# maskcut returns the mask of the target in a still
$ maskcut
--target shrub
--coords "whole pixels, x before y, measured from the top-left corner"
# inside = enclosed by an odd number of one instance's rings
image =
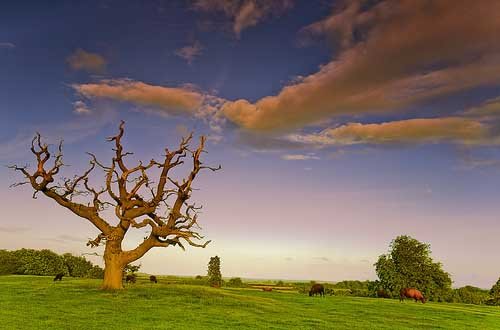
[[[91,278],[100,279],[104,278],[104,270],[100,267],[96,265],[95,265],[87,272],[86,277]]]
[[[241,278],[237,277],[233,278],[231,278],[227,283],[226,285],[229,287],[244,287],[244,283],[242,282]]]
[[[66,253],[62,256],[65,267],[66,266],[69,276],[74,277],[83,277],[87,276],[87,274],[93,267],[92,263],[83,257],[78,257],[73,255],[69,253]]]
[[[16,257],[13,252],[5,250],[0,250],[0,275],[15,274],[16,274],[20,266],[20,262],[19,261]]]

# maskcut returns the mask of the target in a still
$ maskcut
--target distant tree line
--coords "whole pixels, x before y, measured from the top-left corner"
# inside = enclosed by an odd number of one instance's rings
[[[76,277],[103,278],[104,274],[103,269],[80,256],[75,256],[69,253],[59,255],[51,250],[45,249],[41,250],[27,249],[23,249],[12,251],[4,250],[0,250],[0,275],[16,274],[23,275],[31,275],[52,276],[56,274],[62,273],[67,276]]]

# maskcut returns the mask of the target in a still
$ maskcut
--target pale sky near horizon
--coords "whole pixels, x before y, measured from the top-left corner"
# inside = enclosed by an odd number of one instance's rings
[[[79,174],[88,165],[87,151],[94,152],[104,161],[112,156],[106,137],[115,134],[120,120],[126,121],[124,148],[135,153],[133,160],[160,158],[165,146],[174,147],[187,131],[208,135],[206,163],[222,165],[222,171],[202,173],[196,182],[192,200],[205,205],[199,221],[204,235],[213,242],[204,249],[155,248],[141,259],[142,270],[153,274],[204,275],[210,255],[221,256],[223,277],[319,280],[376,279],[373,264],[396,236],[406,234],[431,245],[432,255],[452,276],[455,286],[471,285],[490,288],[500,275],[498,238],[500,234],[500,53],[499,1],[460,2],[448,0],[430,2],[383,0],[375,1],[223,0],[129,1],[50,2],[24,1],[0,5],[0,165],[34,163],[28,145],[37,130],[52,143],[65,140],[65,175]],[[85,247],[87,240],[96,236],[98,230],[43,196],[32,200],[30,187],[8,188],[21,177],[5,167],[0,170],[0,249],[47,248],[60,252],[84,253],[103,252]],[[125,242],[126,249],[141,241],[144,232],[135,232]],[[87,257],[96,263],[100,257]]]

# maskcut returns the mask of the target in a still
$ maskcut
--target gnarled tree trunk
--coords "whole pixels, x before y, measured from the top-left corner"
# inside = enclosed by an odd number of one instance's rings
[[[118,290],[123,289],[123,273],[126,263],[123,257],[121,252],[120,243],[115,241],[107,241],[104,256],[105,267],[104,272],[104,280],[102,286],[102,290]]]

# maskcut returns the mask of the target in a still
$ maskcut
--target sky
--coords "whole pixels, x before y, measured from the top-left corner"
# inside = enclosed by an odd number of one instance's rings
[[[165,147],[174,148],[187,132],[207,136],[205,163],[223,166],[221,171],[200,173],[191,199],[205,206],[199,218],[203,235],[213,241],[204,249],[155,248],[140,260],[141,270],[152,274],[204,275],[210,255],[221,256],[223,276],[331,281],[376,279],[373,263],[388,250],[391,240],[404,233],[431,245],[432,255],[453,278],[454,286],[472,285],[489,289],[500,275],[498,239],[500,235],[500,41],[500,2],[495,0],[467,1],[356,0],[352,1],[246,0],[102,1],[0,2],[0,164],[35,164],[29,146],[36,131],[51,145],[64,139],[64,177],[82,173],[88,165],[90,151],[104,161],[113,155],[106,137],[116,134],[120,119],[125,121],[124,147],[134,153],[129,162],[162,157]],[[84,244],[99,233],[95,227],[42,195],[33,200],[29,186],[8,187],[23,178],[5,166],[0,171],[0,197],[3,211],[0,220],[0,249],[44,248],[77,254],[102,253],[102,248],[91,249]],[[128,235],[123,248],[132,248],[142,240],[145,232],[138,230]],[[99,256],[86,255],[92,262],[103,263]]]

